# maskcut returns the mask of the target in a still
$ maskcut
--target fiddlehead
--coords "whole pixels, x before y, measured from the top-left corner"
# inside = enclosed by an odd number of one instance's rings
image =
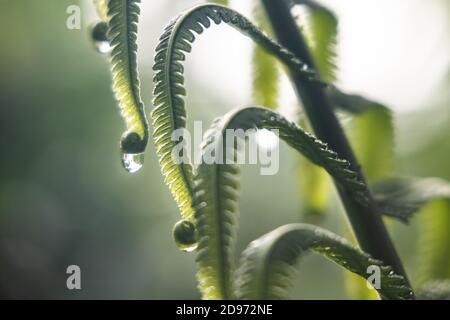
[[[226,131],[232,129],[248,130],[253,128],[262,129],[278,129],[280,138],[292,147],[314,163],[322,167],[326,170],[361,203],[367,204],[368,199],[367,188],[358,178],[357,174],[348,169],[350,163],[341,159],[323,143],[279,115],[267,109],[255,107],[251,107],[231,112],[215,121],[205,137],[203,147],[203,157],[210,156],[213,150],[215,159],[211,165],[211,160],[203,161],[199,166],[195,176],[195,190],[193,203],[199,238],[197,253],[199,286],[204,298],[219,299],[226,299],[233,298],[233,287],[230,280],[233,276],[234,264],[233,265],[235,231],[237,223],[238,180],[237,176],[238,168],[235,163],[229,163],[230,155],[235,155],[239,144],[231,144],[226,142]]]
[[[126,170],[130,172],[135,172],[142,166],[143,156],[147,143],[149,134],[147,119],[145,113],[145,108],[140,95],[140,82],[137,67],[137,26],[139,18],[140,10],[138,5],[141,0],[109,0],[100,2],[99,7],[103,12],[106,5],[107,7],[108,40],[112,50],[110,54],[113,88],[121,113],[126,125],[126,131],[122,136],[121,140],[122,162]]]
[[[177,17],[165,28],[156,50],[153,69],[155,73],[154,80],[155,85],[152,116],[154,130],[153,134],[162,173],[165,177],[165,181],[177,203],[183,218],[190,221],[193,217],[193,212],[191,206],[193,185],[192,184],[192,166],[188,163],[177,164],[173,161],[171,153],[176,143],[171,139],[171,135],[175,130],[186,127],[186,112],[183,97],[186,93],[184,86],[184,68],[182,63],[192,48],[192,44],[196,38],[195,34],[201,34],[205,29],[210,27],[212,22],[218,24],[223,22],[233,27],[249,37],[268,52],[275,56],[291,68],[295,69],[309,81],[315,81],[318,85],[322,84],[314,78],[314,74],[290,52],[269,38],[247,19],[234,10],[222,6],[209,4],[196,7]]]
[[[367,271],[369,267],[374,266],[380,267],[380,287],[376,288],[380,296],[384,299],[411,299],[413,295],[404,278],[394,273],[391,267],[383,265],[381,261],[374,259],[367,254],[356,248],[343,238],[319,227],[302,224],[290,224],[278,228],[252,242],[243,253],[238,271],[237,286],[237,297],[243,299],[285,299],[289,297],[288,290],[295,274],[295,265],[301,256],[310,251],[320,254],[348,270],[366,279],[368,275]]]

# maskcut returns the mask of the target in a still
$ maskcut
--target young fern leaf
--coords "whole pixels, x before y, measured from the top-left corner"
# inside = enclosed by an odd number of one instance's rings
[[[165,181],[176,201],[184,219],[193,220],[193,213],[191,205],[193,185],[192,184],[192,166],[188,163],[176,164],[172,158],[171,152],[178,142],[171,140],[172,131],[186,127],[186,112],[183,97],[186,93],[184,86],[184,68],[182,63],[190,51],[197,34],[201,34],[205,29],[210,27],[212,22],[219,24],[223,22],[233,27],[249,37],[268,52],[276,57],[291,68],[298,70],[307,79],[322,84],[314,78],[314,73],[310,70],[290,52],[269,38],[247,19],[234,10],[218,5],[206,4],[195,7],[174,19],[164,30],[156,50],[153,69],[155,71],[154,82],[155,83],[152,118],[154,129],[153,135],[162,173],[165,177]]]
[[[324,81],[331,83],[335,81],[336,77],[335,73],[336,69],[336,41],[338,29],[338,19],[332,11],[313,0],[294,0],[293,4],[303,5],[307,12],[307,18],[305,23],[301,23],[301,25],[308,41],[308,45],[315,62],[318,72]]]
[[[99,17],[103,22],[107,22],[108,20],[108,2],[111,0],[93,0],[94,4],[96,8],[97,14]]]
[[[210,2],[221,5],[226,6],[230,5],[229,4],[229,1],[227,0],[214,0],[210,1]]]
[[[435,178],[409,179],[404,178],[402,179],[392,179],[378,183],[373,188],[375,201],[377,201],[380,210],[385,214],[407,222],[416,211],[421,210],[419,226],[418,253],[420,260],[419,268],[417,270],[417,280],[420,285],[433,280],[450,278],[450,200],[450,183],[442,179]]]
[[[393,178],[377,183],[372,186],[373,196],[380,211],[384,214],[408,223],[412,215],[416,212],[423,206],[429,202],[439,200],[450,200],[450,183],[442,179],[436,178]]]
[[[193,205],[196,211],[195,217],[199,239],[197,250],[197,272],[198,286],[203,298],[208,300],[212,299],[218,300],[235,298],[232,280],[234,271],[234,251],[238,210],[238,182],[236,177],[238,170],[237,165],[200,165],[196,177],[196,184]]]
[[[437,280],[428,283],[417,292],[417,298],[420,300],[450,300],[450,280]]]
[[[113,90],[117,99],[122,116],[125,121],[127,130],[123,135],[121,139],[122,162],[125,168],[130,172],[134,172],[142,166],[143,154],[148,141],[149,132],[147,119],[145,113],[145,109],[140,94],[140,82],[137,67],[137,27],[140,11],[139,6],[140,0],[108,0],[108,7],[109,26],[108,35],[112,49],[111,56],[111,67],[113,78]]]
[[[331,180],[325,171],[321,168],[316,166],[307,160],[308,159],[303,159],[299,159],[298,172],[298,182],[301,193],[300,192],[301,206],[301,213],[306,219],[317,222],[319,218],[323,216],[327,210],[330,198],[331,184]]]
[[[107,34],[108,32],[108,4],[109,0],[93,0],[97,13],[98,17],[100,18],[100,22],[95,22],[90,28],[91,37],[94,45],[96,49],[99,53],[106,54],[111,50]]]
[[[273,110],[277,105],[279,82],[279,73],[277,60],[272,56],[267,53],[259,46],[255,46],[253,49],[253,56],[252,63],[253,73],[252,90],[254,103],[258,105],[262,105]],[[256,3],[253,10],[256,23],[261,30],[269,30],[270,26],[265,15],[262,8],[259,3]]]
[[[252,242],[243,253],[240,266],[237,272],[237,297],[241,299],[263,300],[274,299],[285,299],[289,297],[288,291],[294,274],[296,261],[306,252],[311,251],[321,254],[342,267],[364,278],[368,276],[367,270],[369,266],[378,266],[381,272],[380,287],[377,291],[383,299],[412,299],[412,292],[403,277],[394,273],[391,267],[383,265],[381,261],[375,259],[353,246],[343,238],[326,230],[316,226],[301,224],[291,224],[280,227]]]
[[[381,104],[358,95],[347,94],[339,90],[335,87],[328,87],[327,92],[331,102],[340,108],[356,115],[352,120],[349,130],[351,143],[364,172],[365,176],[369,182],[377,181],[385,178],[391,174],[393,168],[394,150],[394,128],[391,110],[385,106]],[[375,131],[377,133],[377,137],[372,136]]]
[[[377,102],[368,99],[362,96],[353,94],[349,94],[344,92],[340,90],[335,86],[330,86],[326,88],[326,93],[329,99],[333,102],[334,106],[345,112],[356,115],[361,115],[375,108],[381,108],[389,110],[390,109],[386,107]]]
[[[237,167],[230,155],[236,156],[236,150],[242,145],[235,141],[226,141],[227,130],[239,130],[243,133],[250,129],[276,129],[279,133],[279,137],[311,161],[325,169],[359,201],[367,203],[367,190],[364,184],[358,179],[356,174],[348,169],[349,163],[341,159],[323,143],[279,115],[267,109],[256,107],[251,107],[230,112],[223,117],[216,120],[205,135],[202,151],[203,160],[199,166],[195,178],[195,190],[193,204],[198,231],[199,240],[197,253],[199,287],[205,299],[228,299],[233,298],[233,287],[231,281],[234,268],[233,264],[238,195]]]
[[[298,164],[297,172],[298,180],[298,184],[300,192],[301,210],[301,215],[307,221],[314,224],[318,223],[320,218],[324,215],[328,207],[331,188],[331,180],[324,169],[315,165],[305,158],[300,158]],[[299,123],[302,128],[309,129],[308,123],[302,118]]]
[[[415,276],[419,287],[431,281],[439,280],[450,279],[450,224],[450,201],[446,200],[434,201],[423,207],[420,212],[418,219],[419,230],[417,256],[421,259],[415,272]]]

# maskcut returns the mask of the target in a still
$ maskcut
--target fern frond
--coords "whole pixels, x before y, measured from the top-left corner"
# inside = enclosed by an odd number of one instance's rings
[[[372,185],[373,197],[380,211],[384,214],[401,220],[407,222],[416,211],[429,202],[437,200],[450,200],[450,183],[442,179],[436,178],[391,178]]]
[[[226,6],[230,5],[229,4],[229,0],[214,0],[210,1],[210,2],[221,5]]]
[[[132,171],[139,168],[133,167],[132,158],[144,152],[148,141],[148,124],[143,103],[140,96],[140,82],[137,67],[137,27],[140,11],[139,6],[140,0],[109,0],[108,5],[109,28],[108,35],[112,47],[111,58],[111,66],[113,81],[113,90],[117,99],[122,116],[126,124],[126,131],[123,135],[121,141],[121,147],[123,155],[123,163],[127,170]]]
[[[359,95],[345,93],[334,86],[330,86],[325,90],[330,102],[336,107],[344,111],[356,115],[352,119],[351,125],[349,129],[352,146],[369,182],[377,181],[386,177],[391,174],[393,166],[394,150],[394,129],[393,118],[391,110],[382,104]],[[372,137],[375,131],[377,134],[377,138]]]
[[[326,88],[326,93],[329,99],[333,104],[333,105],[341,110],[351,114],[360,115],[365,113],[375,108],[380,108],[387,109],[387,111],[391,111],[386,107],[377,102],[368,99],[360,95],[346,93],[339,89],[335,86],[331,85]]]
[[[306,37],[310,51],[313,57],[319,74],[325,81],[330,83],[336,81],[336,48],[338,28],[338,20],[334,13],[329,9],[315,1],[311,0],[294,0],[293,3],[300,5],[306,9],[307,15],[305,22],[300,21],[300,24]]]
[[[200,165],[196,177],[196,184],[193,205],[196,211],[195,215],[199,239],[197,250],[197,269],[198,287],[204,299],[234,299],[232,279],[234,272],[234,251],[238,210],[237,204],[239,195],[238,190],[239,184],[237,178],[238,168],[234,165]]]
[[[444,280],[436,280],[428,283],[422,288],[417,292],[417,298],[420,300],[450,300],[450,280]]]
[[[316,225],[327,210],[330,198],[330,194],[332,185],[332,182],[329,176],[324,169],[315,165],[305,158],[300,158],[298,164],[297,172],[299,189],[300,193],[301,211],[302,218],[306,221]],[[305,119],[300,119],[299,126],[305,128],[305,130],[310,131],[309,125]]]
[[[420,262],[417,272],[417,282],[421,284],[438,279],[450,278],[450,232],[450,182],[437,178],[392,178],[376,184],[372,187],[374,199],[380,211],[384,214],[398,219],[407,223],[414,213],[420,210],[418,249],[418,255],[420,258]]]
[[[358,179],[356,174],[348,169],[349,163],[341,159],[323,143],[279,115],[267,109],[256,107],[251,107],[229,112],[223,117],[216,120],[205,135],[202,151],[203,160],[195,176],[195,190],[193,204],[198,231],[199,241],[197,252],[199,286],[204,298],[219,299],[233,298],[232,294],[233,290],[231,281],[234,268],[233,260],[238,196],[238,167],[228,156],[237,154],[235,149],[239,149],[240,143],[230,143],[226,141],[226,133],[230,130],[238,129],[245,133],[248,129],[275,129],[279,131],[279,137],[311,161],[327,170],[343,187],[359,201],[366,204],[368,200],[367,190],[364,184]],[[214,152],[214,161],[205,160],[205,156],[210,156]]]
[[[253,49],[252,68],[253,77],[252,86],[253,102],[258,105],[262,105],[273,110],[277,105],[279,82],[279,74],[278,61],[272,56],[267,53],[259,46],[255,46]],[[269,30],[270,26],[262,8],[259,3],[255,3],[254,10],[253,9],[255,21],[260,29],[264,30]]]
[[[111,0],[93,0],[97,13],[97,14],[99,17],[103,22],[107,22],[108,20],[108,2]]]
[[[305,78],[316,82],[320,85],[319,81],[314,78],[314,73],[304,64],[296,58],[293,54],[270,39],[247,19],[234,10],[218,5],[207,4],[198,6],[175,18],[164,30],[157,47],[153,69],[155,73],[154,80],[155,85],[152,116],[154,129],[153,135],[162,172],[165,177],[165,181],[177,203],[184,219],[192,219],[193,210],[190,206],[192,195],[192,167],[189,163],[176,164],[172,158],[171,152],[178,142],[172,141],[171,135],[174,130],[184,128],[186,124],[186,112],[183,97],[186,93],[184,86],[184,68],[182,63],[190,51],[197,34],[201,34],[205,29],[210,27],[212,22],[219,24],[223,22],[233,27],[249,37],[268,52],[278,58],[284,63],[300,72]]]
[[[356,155],[359,160],[363,173],[367,179],[368,183],[381,180],[392,174],[394,167],[394,162],[395,136],[392,112],[384,106],[379,107],[374,107],[363,115],[353,118],[351,126],[350,140]],[[374,133],[378,134],[375,139],[373,135]]]
[[[418,218],[418,243],[417,256],[419,262],[415,271],[415,276],[418,285],[420,286],[428,282],[437,280],[450,279],[450,201],[446,200],[434,201],[424,206],[420,211],[420,215]]]
[[[369,277],[368,266],[378,266],[380,270],[380,286],[377,290],[382,299],[411,299],[413,295],[411,290],[402,276],[395,274],[391,267],[383,265],[381,261],[375,259],[353,246],[349,242],[335,234],[319,227],[302,224],[291,224],[280,227],[252,242],[243,253],[240,266],[237,272],[238,277],[237,286],[237,297],[243,299],[285,299],[289,297],[288,291],[294,274],[296,261],[306,252],[310,251],[321,254],[342,267],[364,278]]]

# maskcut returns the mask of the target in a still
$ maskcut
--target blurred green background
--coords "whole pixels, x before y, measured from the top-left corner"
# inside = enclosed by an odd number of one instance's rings
[[[90,40],[88,27],[94,16],[92,2],[69,0],[0,0],[0,224],[0,298],[75,298],[196,299],[200,297],[196,289],[194,256],[179,252],[172,241],[171,230],[178,217],[177,209],[162,179],[151,144],[147,151],[144,169],[133,175],[126,173],[120,165],[118,143],[123,127],[110,87],[110,74],[106,59],[96,52]],[[396,83],[389,89],[402,96],[389,98],[389,92],[384,98],[396,112],[397,174],[450,178],[449,154],[450,118],[450,74],[447,64],[441,73],[404,73],[417,80],[411,84]],[[299,157],[282,145],[280,171],[276,176],[261,176],[257,167],[247,165],[243,171],[239,250],[260,235],[282,224],[302,221],[295,170]],[[222,77],[219,71],[228,68],[236,58],[244,65],[250,61],[249,40],[234,40],[244,50],[218,56],[221,43],[208,51],[207,38],[200,40],[193,63],[187,62],[190,118],[207,122],[239,103],[251,103],[251,93],[247,94],[250,71],[234,68]],[[144,1],[139,41],[142,45],[139,52],[143,96],[149,110],[152,90],[151,76],[152,51],[162,27],[179,11],[201,1]],[[317,256],[310,256],[302,262],[294,290],[294,298],[347,298],[341,270]],[[448,57],[449,24],[437,27],[444,36],[431,47],[424,48],[414,37],[422,25],[404,26],[410,39],[404,46],[404,55],[412,52],[423,57],[420,69],[432,70],[438,56]],[[408,227],[392,222],[393,238],[411,274],[421,259],[415,254],[416,220]],[[83,14],[83,29],[69,31],[65,25],[67,17],[66,10],[70,4],[80,4]],[[82,273],[82,290],[69,291],[66,287],[66,267],[72,264],[80,265]],[[335,200],[324,226],[343,235],[342,222],[345,218]],[[450,12],[448,1],[434,0],[428,2],[436,14],[444,12],[447,22]],[[386,46],[387,55],[406,72],[418,67],[407,63]],[[435,84],[419,101],[415,100],[414,89],[431,82]],[[385,70],[386,78],[376,78],[381,87],[397,70]],[[343,75],[344,85],[351,89],[352,72]],[[395,102],[415,104],[413,109],[397,108]],[[383,68],[384,62],[368,59],[365,63]],[[396,31],[394,14],[391,22],[378,19]],[[362,67],[358,72],[374,80]],[[360,57],[363,62],[364,53],[352,52]],[[376,6],[382,2],[364,1]],[[230,77],[236,75],[237,85]]]

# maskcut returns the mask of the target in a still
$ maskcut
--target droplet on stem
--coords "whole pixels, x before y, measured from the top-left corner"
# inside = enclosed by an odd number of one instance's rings
[[[142,140],[138,134],[134,132],[125,132],[122,137],[121,142],[122,159],[122,163],[125,169],[130,173],[134,173],[141,169],[143,165],[144,159],[144,153],[145,147],[142,147]]]
[[[133,153],[123,153],[122,156],[122,163],[124,168],[130,173],[134,173],[138,171],[142,168],[143,165],[144,155],[143,153],[131,154]]]
[[[108,32],[108,24],[105,22],[98,22],[92,27],[91,28],[91,36],[95,46],[98,52],[104,54],[109,53],[112,49],[109,42],[107,34]]]
[[[194,224],[187,220],[179,220],[174,226],[173,231],[173,235],[175,242],[177,246],[181,251],[190,252],[195,251],[198,246],[198,235],[197,230]]]

